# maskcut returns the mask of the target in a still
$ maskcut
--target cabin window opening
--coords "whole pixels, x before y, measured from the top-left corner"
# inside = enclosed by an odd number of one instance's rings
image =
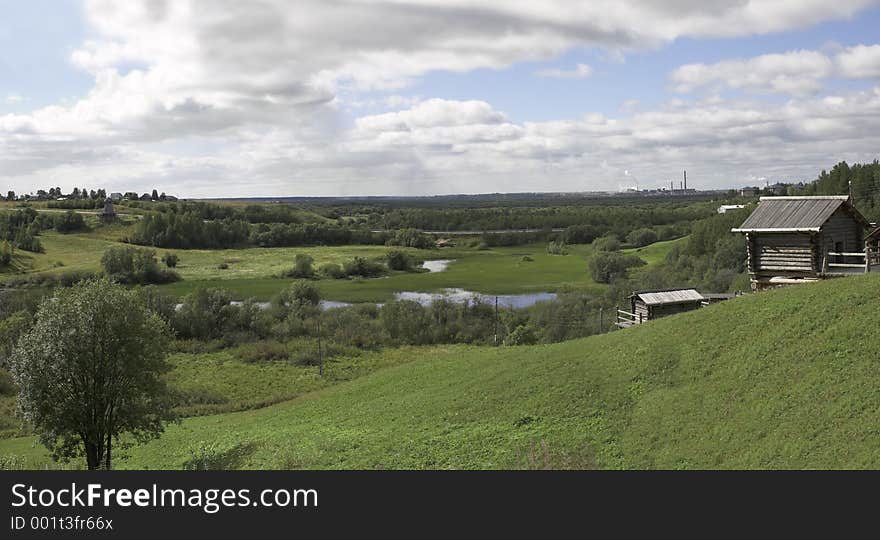
[[[834,242],[834,251],[839,253],[844,251],[844,243],[840,241],[836,241],[838,242]]]

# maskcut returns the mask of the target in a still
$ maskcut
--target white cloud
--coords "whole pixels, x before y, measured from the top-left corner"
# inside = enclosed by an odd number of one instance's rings
[[[818,93],[822,88],[822,81],[833,74],[834,68],[833,61],[821,52],[803,50],[778,54],[767,54],[748,59],[728,60],[712,64],[687,64],[676,69],[671,76],[677,92],[690,92],[698,88],[715,85],[721,85],[750,92],[773,93],[784,93],[798,95]]]
[[[135,188],[140,181],[170,192],[194,195],[387,193],[595,188],[604,182],[594,172],[630,169],[643,180],[652,176],[631,163],[650,163],[657,175],[688,160],[700,161],[714,178],[765,160],[770,143],[784,158],[789,151],[803,152],[803,159],[780,164],[803,168],[826,162],[840,137],[823,146],[816,140],[831,125],[862,133],[874,113],[836,114],[860,99],[870,112],[876,96],[843,96],[844,105],[811,101],[810,122],[778,117],[778,113],[737,103],[708,102],[693,110],[640,111],[620,120],[594,115],[560,122],[518,123],[483,101],[389,98],[367,91],[401,89],[428,72],[504,68],[521,61],[549,61],[574,48],[590,47],[607,56],[661,45],[679,37],[740,36],[781,31],[849,16],[871,2],[862,0],[779,2],[775,0],[640,1],[497,0],[475,3],[463,0],[365,0],[343,4],[318,0],[242,2],[235,0],[88,0],[85,8],[92,36],[71,54],[71,63],[95,75],[94,89],[80,99],[22,114],[0,115],[0,170],[18,192],[52,183],[64,186],[101,183],[110,188]],[[375,98],[379,107],[403,110],[355,119],[353,127],[339,112]],[[813,90],[790,77],[776,77],[770,86],[804,95]],[[871,73],[871,60],[856,51],[846,65],[849,73]],[[844,149],[856,153],[873,140],[876,129]],[[587,75],[588,66],[556,74]],[[821,69],[816,59],[805,59],[804,66]],[[699,78],[685,82],[696,89]]]
[[[589,65],[580,63],[576,65],[572,70],[557,69],[547,69],[536,72],[536,75],[542,77],[568,79],[583,79],[589,77],[593,71]]]
[[[860,45],[849,48],[837,55],[836,60],[840,74],[849,78],[880,78],[880,45]]]
[[[680,66],[670,76],[676,92],[686,93],[703,88],[718,89],[724,87],[755,93],[781,93],[793,95],[815,94],[823,89],[825,80],[832,77],[840,77],[853,79],[880,78],[880,45],[858,45],[850,48],[829,47],[827,52],[800,50],[777,54],[767,54],[745,59],[727,60],[712,64],[695,63]]]
[[[170,193],[180,193],[183,184],[191,195],[256,195],[260,194],[323,195],[451,193],[463,192],[615,189],[627,181],[622,172],[628,170],[645,187],[665,185],[687,168],[693,186],[701,188],[724,187],[747,182],[752,175],[807,180],[839,158],[857,162],[874,159],[880,144],[880,87],[868,91],[793,100],[782,106],[747,102],[714,100],[688,104],[671,103],[659,110],[640,111],[617,119],[593,113],[576,119],[542,122],[515,122],[486,102],[431,99],[404,110],[359,118],[353,127],[328,135],[319,131],[295,132],[282,127],[238,133],[234,138],[193,137],[172,145],[155,143],[83,150],[72,141],[43,142],[27,151],[0,147],[0,169],[18,171],[22,181],[51,178],[62,187],[71,178],[83,178],[115,188],[149,185]]]

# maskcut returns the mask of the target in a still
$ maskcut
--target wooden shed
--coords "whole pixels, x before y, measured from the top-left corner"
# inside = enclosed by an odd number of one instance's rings
[[[756,209],[739,228],[734,228],[731,232],[744,234],[747,242],[748,269],[753,290],[791,283],[798,283],[830,277],[871,271],[876,265],[876,252],[866,244],[866,234],[870,224],[857,210],[848,196],[790,196],[786,197],[762,197]]]
[[[656,290],[648,291],[636,291],[629,297],[630,303],[630,311],[618,310],[618,317],[617,326],[626,327],[669,315],[701,308],[706,299],[701,293],[691,288],[677,289]]]

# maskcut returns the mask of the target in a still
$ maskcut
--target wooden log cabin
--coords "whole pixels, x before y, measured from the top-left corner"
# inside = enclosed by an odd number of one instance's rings
[[[707,302],[706,297],[691,287],[681,289],[675,289],[644,291],[637,291],[629,296],[631,312],[618,309],[617,326],[623,328],[646,322],[650,320],[700,308]]]
[[[748,270],[753,290],[794,283],[801,283],[826,278],[872,271],[878,267],[877,251],[869,246],[867,232],[872,227],[853,205],[849,196],[792,196],[786,197],[761,197],[758,206],[739,228],[733,228],[732,232],[746,235]]]

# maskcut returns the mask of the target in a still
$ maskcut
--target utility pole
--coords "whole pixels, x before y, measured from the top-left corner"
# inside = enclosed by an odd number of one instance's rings
[[[317,340],[319,359],[319,376],[323,378],[324,372],[324,358],[322,346],[320,317],[316,318],[317,336]]]
[[[603,307],[600,306],[599,311],[599,331],[600,335],[602,333],[603,325]]]
[[[495,346],[499,345],[498,344],[498,296],[495,296],[494,307],[494,336],[493,341]]]

